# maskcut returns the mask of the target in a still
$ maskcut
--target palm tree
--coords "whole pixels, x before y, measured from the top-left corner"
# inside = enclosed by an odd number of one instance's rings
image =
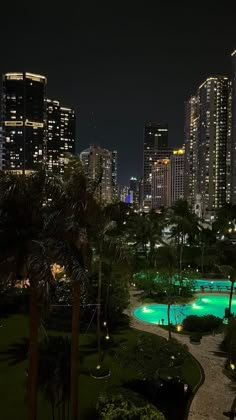
[[[39,341],[39,366],[38,383],[37,385],[44,398],[49,402],[51,406],[52,420],[69,420],[69,416],[70,412],[69,408],[70,392],[70,351],[71,343],[68,337],[56,336],[47,336]],[[2,359],[12,366],[24,362],[27,358],[29,343],[28,338],[23,338],[20,342],[14,343],[6,350],[1,353]]]
[[[13,176],[1,173],[0,178],[0,207],[3,214],[4,225],[2,226],[0,235],[7,238],[4,250],[0,260],[0,271],[3,267],[6,274],[6,263],[10,274],[14,270],[15,279],[20,274],[22,278],[29,278],[30,284],[30,326],[28,396],[28,420],[35,420],[37,411],[38,333],[39,315],[45,282],[53,280],[50,265],[56,262],[64,267],[73,284],[72,330],[71,357],[71,403],[72,419],[76,420],[78,415],[78,335],[80,294],[84,292],[84,287],[86,278],[84,265],[85,265],[82,249],[81,235],[83,224],[81,207],[86,203],[72,194],[73,186],[75,190],[83,191],[82,179],[74,173],[64,183],[60,180],[53,177],[47,177],[41,172],[28,177],[24,176]]]
[[[200,226],[199,227],[199,242],[201,249],[200,263],[202,275],[204,272],[204,263],[205,259],[206,251],[212,244],[214,244],[216,239],[213,231],[208,227],[202,225]]]
[[[119,229],[116,219],[119,218],[120,204],[116,204],[108,205],[104,207],[97,207],[97,210],[94,214],[94,226],[91,233],[92,235],[92,241],[96,259],[97,257],[98,271],[98,284],[97,307],[97,332],[98,354],[98,366],[100,366],[101,360],[101,308],[102,286],[103,267],[103,263],[109,261],[114,258],[118,260],[127,258],[127,248],[123,240],[123,231]]]
[[[44,207],[43,209],[44,197],[44,186],[45,174],[42,172],[27,177],[23,176],[16,176],[0,172],[0,206],[2,215],[1,238],[5,238],[4,247],[4,251],[1,255],[0,262],[0,270],[4,277],[11,275],[14,279],[21,278],[29,279],[30,285],[29,350],[28,388],[27,397],[28,405],[27,418],[30,420],[36,420],[37,406],[38,342],[38,331],[40,312],[40,304],[44,288],[46,283],[53,281],[49,259],[43,241]]]
[[[235,232],[236,226],[236,206],[231,204],[226,204],[225,206],[219,209],[218,209],[215,222],[213,224],[213,230],[217,233],[223,235],[227,237],[233,232]]]
[[[235,266],[231,266],[221,265],[223,266],[218,266],[219,270],[223,275],[225,277],[227,276],[231,283],[230,293],[229,297],[228,314],[228,319],[232,316],[231,312],[232,300],[233,295],[234,285],[236,281],[236,270]]]
[[[171,306],[177,295],[176,291],[176,287],[174,284],[174,275],[176,271],[176,257],[175,250],[170,245],[166,245],[159,248],[158,253],[158,261],[159,275],[160,279],[158,283],[158,287],[164,291],[165,291],[167,298],[167,313],[168,327],[169,339],[171,339],[171,325],[170,312]]]
[[[147,278],[152,276],[153,271],[156,271],[157,263],[156,257],[157,253],[156,250],[157,246],[163,244],[162,233],[163,226],[164,224],[163,215],[157,213],[151,209],[149,213],[137,214],[132,214],[129,219],[127,223],[127,229],[129,237],[129,241],[133,243],[133,247],[135,251],[136,257],[140,258],[142,254],[145,260],[143,264],[145,272]]]
[[[181,200],[175,203],[173,207],[169,211],[167,218],[167,223],[172,226],[171,231],[171,237],[175,239],[175,243],[177,251],[178,259],[178,265],[179,275],[181,279],[181,275],[183,266],[183,254],[185,241],[187,236],[191,240],[199,233],[199,225],[197,217],[194,213],[192,213],[188,205],[187,201]]]
[[[55,336],[49,336],[40,343],[39,352],[39,374],[38,387],[45,399],[48,400],[51,405],[52,420],[69,420],[70,410],[69,411],[70,389],[70,357],[71,345],[70,341],[67,337]]]
[[[47,225],[48,247],[51,251],[52,259],[64,267],[65,271],[72,282],[72,317],[71,340],[71,416],[72,420],[77,420],[78,416],[78,351],[79,329],[79,320],[80,302],[85,294],[87,274],[86,273],[90,266],[90,248],[88,239],[87,228],[92,219],[93,209],[96,204],[93,198],[94,187],[85,177],[79,160],[75,158],[70,158],[68,164],[62,184],[62,194],[57,194],[58,185],[52,188],[54,199],[51,204],[51,219],[49,224]]]

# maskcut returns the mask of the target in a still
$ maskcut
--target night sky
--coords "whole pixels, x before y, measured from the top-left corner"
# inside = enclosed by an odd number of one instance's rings
[[[59,100],[66,106],[73,106],[78,110],[77,143],[77,151],[81,151],[93,143],[119,150],[119,182],[128,183],[129,176],[140,176],[142,172],[142,146],[144,121],[169,122],[170,144],[179,145],[183,144],[184,102],[206,77],[218,74],[231,74],[230,54],[236,47],[235,17],[227,1],[206,1],[203,8],[190,1],[186,7],[178,2],[142,1],[140,6],[132,0],[124,2],[108,1],[63,1],[61,7],[57,1],[13,1],[1,3],[0,38],[1,42],[0,59],[0,72],[11,71],[31,71],[48,76],[48,97]]]

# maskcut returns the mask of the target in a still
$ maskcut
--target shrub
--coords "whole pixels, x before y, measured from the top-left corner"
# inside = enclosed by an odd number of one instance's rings
[[[124,384],[124,386],[140,395],[144,398],[150,403],[154,405],[159,411],[164,413],[166,419],[182,419],[186,418],[186,407],[188,399],[191,394],[191,390],[189,386],[188,392],[184,392],[184,382],[181,381],[181,379],[171,377],[164,379],[159,377],[159,374],[152,377],[153,378],[142,380],[138,379],[132,380]]]
[[[186,331],[193,332],[210,332],[214,330],[218,330],[222,325],[223,320],[215,316],[211,315],[202,316],[202,317],[194,315],[190,315],[183,320],[183,326]]]
[[[228,359],[235,364],[236,362],[236,317],[231,317],[225,331],[225,336],[222,345],[223,350],[227,352],[228,354]]]
[[[190,335],[190,342],[193,343],[200,343],[201,341],[202,336],[201,333],[197,332],[193,333]]]
[[[100,419],[113,420],[125,419],[123,420],[134,420],[138,419],[145,420],[164,420],[164,416],[153,406],[150,404],[146,404],[142,407],[138,407],[130,400],[125,399],[122,395],[117,395],[109,397],[107,396],[100,397],[96,408]]]

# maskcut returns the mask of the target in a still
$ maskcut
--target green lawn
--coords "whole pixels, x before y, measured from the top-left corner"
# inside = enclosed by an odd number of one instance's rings
[[[0,353],[0,391],[1,419],[6,420],[26,420],[25,403],[25,383],[26,379],[25,372],[27,361],[11,366],[7,362],[2,360],[3,356]],[[104,360],[104,364],[110,368],[111,372],[111,376],[104,379],[94,379],[85,374],[81,374],[79,380],[79,398],[81,418],[84,419],[88,409],[96,404],[97,397],[109,386],[114,385],[121,385],[123,381],[139,377],[139,372],[133,368],[122,368],[116,359],[106,352]],[[27,337],[28,333],[28,322],[27,317],[20,315],[15,315],[1,321],[3,326],[0,329],[0,352],[5,351],[14,343],[20,342],[23,337]],[[86,354],[83,359],[82,367],[95,367],[97,363],[97,356],[93,347],[89,354],[89,343],[95,340],[92,335],[81,335],[80,340],[82,347],[82,355],[85,350]],[[189,354],[186,358],[183,367],[183,372],[187,382],[194,388],[198,382],[200,377],[199,367]],[[113,339],[116,344],[125,340],[128,347],[137,341],[138,335],[148,335],[150,334],[129,329],[113,335]],[[50,406],[39,398],[39,419],[50,419]],[[156,348],[158,348],[163,345],[163,339],[155,335]],[[39,334],[43,334],[42,330]]]

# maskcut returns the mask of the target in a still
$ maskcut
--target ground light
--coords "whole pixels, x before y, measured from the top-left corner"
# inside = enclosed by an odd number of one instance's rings
[[[230,363],[230,368],[233,370],[235,370],[235,364],[234,363]]]
[[[181,332],[183,330],[183,326],[181,325],[176,325],[176,328],[177,332]]]

